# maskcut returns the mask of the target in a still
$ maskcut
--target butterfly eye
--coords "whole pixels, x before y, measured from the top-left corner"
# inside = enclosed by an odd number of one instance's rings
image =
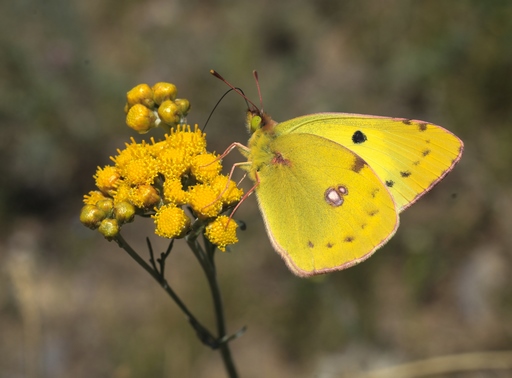
[[[258,130],[262,127],[262,118],[256,113],[248,109],[246,119],[246,124],[251,134]]]

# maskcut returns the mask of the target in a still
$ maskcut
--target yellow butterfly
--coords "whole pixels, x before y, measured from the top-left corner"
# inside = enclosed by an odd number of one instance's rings
[[[309,276],[348,268],[368,258],[391,238],[399,225],[399,213],[414,203],[444,177],[460,159],[463,151],[463,142],[446,129],[424,121],[344,113],[320,113],[303,116],[279,123],[255,106],[248,113],[248,127],[252,134],[246,147],[240,148],[248,160],[246,168],[255,185],[259,206],[265,222],[266,229],[273,246],[293,272],[300,276]]]

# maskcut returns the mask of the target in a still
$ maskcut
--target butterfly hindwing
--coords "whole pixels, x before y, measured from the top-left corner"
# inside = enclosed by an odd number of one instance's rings
[[[273,245],[296,274],[304,276],[342,269],[353,265],[367,258],[393,235],[398,225],[398,213],[392,197],[370,166],[353,152],[338,143],[317,135],[298,133],[285,134],[266,140],[264,148],[259,148],[254,142],[249,144],[253,158],[251,176],[257,176],[256,192],[267,230]],[[257,140],[263,130],[257,130],[251,140]]]

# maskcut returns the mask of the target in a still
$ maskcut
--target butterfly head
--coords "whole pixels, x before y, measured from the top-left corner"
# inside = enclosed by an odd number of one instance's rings
[[[277,123],[266,113],[252,106],[247,112],[246,119],[246,124],[249,131],[252,134],[258,130],[262,129],[266,131],[270,131]]]

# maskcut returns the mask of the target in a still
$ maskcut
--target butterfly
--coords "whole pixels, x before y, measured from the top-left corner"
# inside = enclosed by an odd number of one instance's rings
[[[246,147],[238,147],[248,160],[245,166],[249,176],[255,183],[254,187],[267,232],[274,249],[280,254],[292,272],[299,276],[309,276],[349,268],[367,259],[394,235],[399,225],[399,214],[414,203],[449,173],[462,156],[463,142],[448,130],[428,122],[408,119],[345,113],[321,113],[302,116],[280,123],[275,122],[269,115],[252,105],[248,111],[247,122],[251,136]]]

